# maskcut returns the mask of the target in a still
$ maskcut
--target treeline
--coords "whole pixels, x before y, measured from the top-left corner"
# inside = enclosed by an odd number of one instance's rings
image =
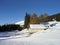
[[[26,14],[24,23],[24,27],[28,29],[30,28],[30,24],[40,24],[40,22],[43,22],[48,21],[47,16],[48,18],[48,14],[44,13],[46,14],[42,14],[39,16],[35,13],[34,13],[31,15],[27,13]]]
[[[45,13],[38,16],[36,13],[33,13],[30,17],[30,24],[40,24],[40,22],[44,22],[48,21],[47,16],[48,18],[48,14]]]
[[[56,13],[58,14],[54,14],[48,17],[49,19],[50,20],[55,19],[56,21],[60,21],[60,13]]]
[[[60,13],[49,16],[47,13],[42,14],[38,16],[36,13],[34,13],[31,15],[27,13],[26,15],[30,16],[30,18],[24,17],[30,20],[30,22],[29,20],[30,24],[39,24],[41,22],[45,22],[52,21],[52,19],[55,19],[56,21],[60,21]]]
[[[19,26],[21,25],[11,24],[6,24],[4,25],[0,25],[0,32],[10,31],[17,30],[21,31],[23,28]]]
[[[30,28],[30,24],[40,24],[40,22],[45,22],[52,21],[52,19],[55,19],[56,21],[60,21],[60,13],[49,16],[47,13],[42,14],[38,16],[36,13],[31,14],[33,15],[26,13],[25,17],[24,26],[22,28],[20,25],[14,24],[10,24],[0,25],[0,32],[10,31],[17,30],[21,31],[21,30],[25,28],[29,29]]]
[[[36,13],[31,14],[33,15],[26,13],[25,19],[25,23],[28,24],[28,23],[33,24],[40,24],[40,22],[43,22],[48,21],[47,17],[49,17],[48,14],[45,13],[40,15],[39,17]]]
[[[60,13],[49,16],[47,13],[42,14],[38,16],[36,13],[31,14],[33,15],[26,13],[25,20],[25,24],[24,22],[25,28],[29,28],[30,27],[29,24],[40,24],[40,22],[45,22],[52,21],[54,18],[56,21],[60,21]]]

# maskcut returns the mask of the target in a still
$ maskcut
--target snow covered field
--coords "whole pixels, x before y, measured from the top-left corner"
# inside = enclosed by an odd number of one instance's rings
[[[44,31],[34,33],[30,35],[29,34],[27,29],[26,31],[26,29],[20,32],[18,31],[14,32],[10,32],[8,33],[9,37],[0,37],[0,45],[60,45],[60,22],[56,22],[56,24],[51,27],[49,26],[50,27],[46,30],[42,30]],[[55,24],[51,22],[50,22],[48,23]],[[0,34],[1,36],[1,32]],[[4,35],[3,33],[2,35]],[[10,35],[9,36],[9,34],[10,34]],[[19,36],[19,34],[20,34],[20,35]],[[16,35],[18,36],[15,36]]]

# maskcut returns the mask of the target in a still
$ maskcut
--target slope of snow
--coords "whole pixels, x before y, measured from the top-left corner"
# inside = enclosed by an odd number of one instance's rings
[[[19,21],[21,22],[17,22],[14,24],[24,25],[24,21]]]
[[[33,34],[27,37],[24,37],[20,38],[20,35],[16,37],[10,39],[2,40],[0,38],[0,45],[60,45],[60,27],[59,29],[60,25],[60,22],[56,22],[58,23],[52,27],[50,27],[46,30],[41,31],[43,32],[39,32],[33,33]],[[24,34],[28,34],[29,35],[28,32],[28,30],[26,29],[22,31],[19,33]]]
[[[0,40],[9,39],[20,38],[24,37],[28,37],[29,35],[28,31],[29,30],[25,29],[21,31],[15,30],[17,31],[5,32],[0,32]]]

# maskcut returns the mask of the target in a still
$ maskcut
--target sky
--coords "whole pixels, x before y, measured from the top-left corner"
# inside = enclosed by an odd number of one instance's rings
[[[37,13],[35,14],[41,15],[43,13],[47,13],[48,15],[52,15],[58,13],[60,13],[60,0],[0,0],[0,24],[12,24],[17,22],[20,21],[24,20],[24,19],[26,12],[30,14]]]

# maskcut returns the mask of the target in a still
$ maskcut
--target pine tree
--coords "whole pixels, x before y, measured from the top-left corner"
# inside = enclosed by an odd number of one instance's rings
[[[30,14],[28,14],[26,13],[24,25],[25,28],[29,28],[30,27],[29,23],[30,25]]]

